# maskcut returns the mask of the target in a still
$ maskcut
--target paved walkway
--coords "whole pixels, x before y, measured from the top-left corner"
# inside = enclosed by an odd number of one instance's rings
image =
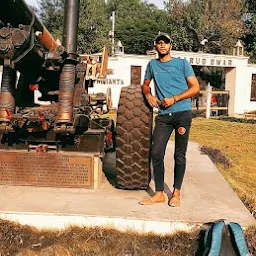
[[[17,221],[23,224],[27,224],[42,228],[63,228],[68,225],[72,224],[85,225],[101,225],[115,227],[122,230],[133,229],[143,232],[167,233],[179,229],[188,230],[202,224],[220,219],[225,219],[238,222],[244,227],[252,224],[256,224],[255,220],[224,179],[207,155],[201,155],[198,144],[190,142],[188,147],[187,164],[187,170],[183,186],[181,206],[176,208],[169,207],[167,203],[148,206],[139,205],[138,202],[153,193],[154,185],[152,181],[148,191],[131,191],[119,190],[113,187],[106,178],[100,189],[93,190],[64,188],[31,187],[13,186],[0,186],[1,199],[0,204],[0,218],[8,219]],[[166,182],[165,191],[168,197],[171,195],[173,173],[172,172],[173,160],[173,142],[169,142],[167,147],[166,158]],[[113,173],[115,162],[115,154],[108,154],[104,162],[104,169],[109,177]]]

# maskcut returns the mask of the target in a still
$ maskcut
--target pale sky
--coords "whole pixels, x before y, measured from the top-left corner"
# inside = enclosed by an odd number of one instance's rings
[[[156,5],[159,9],[163,9],[164,5],[163,4],[163,0],[147,0],[148,3],[152,3]],[[38,0],[24,0],[30,5],[37,6],[37,4]]]

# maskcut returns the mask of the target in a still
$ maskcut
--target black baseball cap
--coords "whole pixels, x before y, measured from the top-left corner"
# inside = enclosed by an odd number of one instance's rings
[[[171,40],[170,36],[166,33],[159,32],[159,33],[154,39],[154,43],[156,43],[161,40],[162,40],[169,43]]]

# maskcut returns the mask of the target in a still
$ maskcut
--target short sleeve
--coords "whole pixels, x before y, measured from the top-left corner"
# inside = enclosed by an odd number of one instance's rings
[[[195,74],[191,65],[187,60],[184,60],[184,67],[185,77],[187,78],[191,76],[195,76]]]
[[[150,61],[147,65],[145,73],[144,80],[151,80],[153,78],[152,73]]]

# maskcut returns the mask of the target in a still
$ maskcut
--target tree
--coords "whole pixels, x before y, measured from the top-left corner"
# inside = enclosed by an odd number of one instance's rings
[[[231,49],[239,38],[245,33],[245,30],[243,22],[241,18],[243,9],[242,0],[229,0],[225,1],[213,0],[192,0],[188,1],[176,0],[171,0],[166,3],[166,11],[168,12],[170,23],[173,27],[181,27],[182,35],[178,40],[182,39],[184,41],[183,46],[184,50],[203,51],[211,53],[230,53]]]
[[[79,28],[78,29],[78,53],[93,53],[101,51],[104,46],[109,44],[107,37],[108,32],[110,27],[110,22],[107,17],[106,6],[104,0],[80,0]],[[65,0],[39,0],[39,14],[48,30],[52,33],[55,38],[62,39],[62,34],[64,19],[64,4]]]
[[[112,11],[115,11],[116,16],[115,29],[115,36],[116,40],[121,40],[124,47],[126,53],[141,54],[145,54],[147,50],[151,50],[153,47],[153,39],[163,27],[166,27],[166,15],[164,11],[158,10],[155,5],[146,3],[139,0],[132,0],[128,1],[124,0],[110,0],[107,4],[107,9],[110,16]]]
[[[63,26],[64,14],[64,0],[39,0],[39,10],[38,10],[40,18],[42,19],[44,24],[48,30],[52,33],[55,38],[59,38],[61,41],[62,35]]]
[[[253,41],[256,33],[255,26],[255,19],[250,22],[250,33],[246,30],[242,16],[244,11],[242,3],[245,0],[228,0],[224,1],[214,0],[174,0],[166,1],[166,7],[164,11],[158,9],[155,5],[139,0],[108,0],[106,4],[104,0],[80,0],[80,12],[78,36],[78,53],[92,53],[100,51],[104,45],[111,47],[110,43],[109,32],[111,29],[111,22],[109,18],[114,10],[116,15],[115,30],[115,40],[121,40],[126,53],[140,54],[144,54],[153,48],[153,39],[159,31],[169,33],[172,38],[173,50],[198,51],[202,50],[211,53],[229,53],[234,46],[238,39],[243,37],[246,33],[253,40],[246,42],[247,51],[256,52],[256,42]],[[56,37],[61,38],[63,22],[63,18],[64,0],[39,0],[40,11],[40,15],[49,31]],[[253,0],[246,0],[248,3]]]
[[[108,33],[110,29],[111,25],[106,9],[106,5],[104,0],[81,0],[80,7],[80,17],[78,35],[78,52],[83,53],[93,53],[101,51],[104,46],[110,47],[110,43],[108,39]]]
[[[256,5],[255,0],[245,0],[244,3],[245,1],[244,5],[245,3],[245,7],[247,10],[247,12],[252,13],[254,13],[255,15],[256,11]]]
[[[251,15],[250,19],[247,20],[246,23],[249,30],[249,32],[245,35],[244,36],[243,41],[245,45],[245,49],[247,53],[250,57],[250,62],[255,63],[256,63],[256,15]]]
[[[245,24],[248,29],[247,33],[242,38],[244,43],[246,52],[250,57],[249,61],[253,63],[256,63],[256,5],[253,5],[253,1],[249,0],[247,0],[246,2],[245,0],[244,11],[243,19],[245,23]]]
[[[242,0],[229,0],[225,1],[213,0],[190,0],[188,8],[188,14],[185,20],[186,24],[188,24],[188,30],[194,32],[194,41],[197,41],[198,46],[203,40],[204,46],[204,51],[212,53],[216,53],[229,54],[237,41],[246,31],[242,18],[243,5]],[[200,22],[195,22],[194,15],[198,20]]]
[[[172,0],[168,1],[165,1],[165,8],[167,15],[167,32],[171,35],[172,41],[173,50],[190,51],[192,50],[193,41],[188,32],[187,29],[186,19],[188,7],[188,3],[181,0]]]
[[[124,45],[126,54],[127,53],[134,54],[145,54],[147,50],[151,50],[153,47],[153,39],[156,35],[159,30],[158,24],[156,22],[147,19],[143,23],[131,23],[127,24],[123,23],[118,25],[116,32],[116,37],[121,40],[123,45]]]

